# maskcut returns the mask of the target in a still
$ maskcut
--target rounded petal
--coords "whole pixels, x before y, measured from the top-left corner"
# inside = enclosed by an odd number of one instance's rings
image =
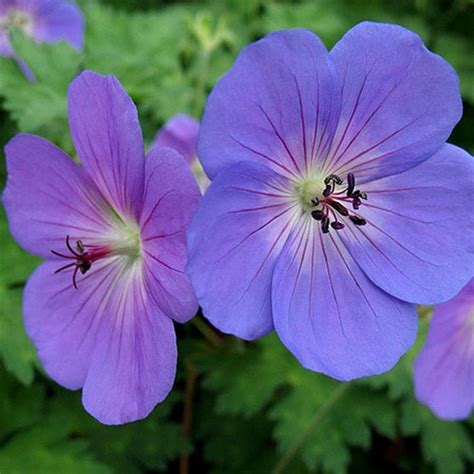
[[[180,322],[185,322],[194,316],[198,309],[198,304],[189,278],[185,272],[188,256],[186,237],[186,231],[200,199],[200,193],[195,180],[189,167],[181,155],[169,148],[153,148],[146,159],[146,185],[143,210],[140,221],[145,267],[145,281],[150,295],[164,314]]]
[[[20,134],[13,138],[5,147],[8,176],[7,184],[3,196],[3,202],[8,218],[11,233],[20,245],[33,254],[46,258],[51,257],[51,248],[60,251],[64,248],[67,234],[73,240],[84,239],[97,240],[109,227],[107,216],[107,205],[96,191],[94,186],[70,157],[48,141],[32,135]]]
[[[31,2],[34,9],[33,34],[34,38],[39,41],[52,42],[60,40],[66,40],[73,46],[78,49],[83,48],[84,32],[84,21],[80,9],[72,3],[62,0],[49,0],[40,2]]]
[[[330,144],[338,118],[340,102],[340,88],[329,60],[327,50],[317,36],[307,30],[289,30],[273,33],[261,40],[246,47],[241,53],[233,66],[217,84],[209,97],[202,122],[198,146],[199,158],[208,176],[212,179],[224,168],[239,161],[253,161],[262,163],[286,176],[297,174],[307,168],[315,156],[323,154]]]
[[[95,262],[86,275],[78,276],[78,289],[73,288],[70,272],[54,273],[58,265],[52,261],[42,264],[33,274],[26,286],[24,296],[24,315],[27,332],[38,350],[38,355],[47,373],[57,382],[69,389],[84,388],[83,397],[84,407],[96,418],[104,424],[121,424],[146,417],[157,403],[163,400],[171,389],[175,376],[177,352],[173,323],[158,310],[143,288],[141,269],[134,267],[130,268],[126,260],[117,256],[112,260]]]
[[[158,132],[154,140],[153,146],[162,147],[168,147],[173,149],[182,155],[188,164],[192,163],[196,157],[196,149],[199,130],[199,121],[192,117],[184,114],[177,114],[167,121],[164,125]]]
[[[368,222],[365,226],[348,226],[339,235],[358,264],[373,282],[387,292],[405,301],[421,304],[435,304],[451,298],[472,278],[474,266],[474,246],[472,238],[474,231],[473,215],[470,211],[474,197],[474,159],[461,149],[447,144],[434,156],[417,167],[400,174],[368,183],[362,187],[368,197],[357,212]]]
[[[202,199],[189,230],[188,237],[190,256],[188,271],[205,317],[221,331],[246,339],[254,339],[271,331],[273,327],[271,309],[271,279],[275,263],[291,228],[296,210],[291,198],[286,190],[288,186],[287,180],[265,166],[257,163],[241,162],[220,173]]]
[[[381,373],[390,369],[414,342],[417,328],[416,307],[396,299],[376,287],[359,268],[345,248],[332,233],[322,234],[314,222],[303,220],[288,239],[275,268],[272,290],[272,301],[275,330],[284,344],[306,368],[323,373],[339,380],[347,380]]]
[[[327,160],[328,169],[333,173],[342,174],[352,171],[363,181],[401,172],[417,165],[429,157],[442,146],[461,117],[462,105],[459,88],[459,80],[453,68],[440,57],[428,51],[417,35],[399,26],[364,22],[351,29],[329,53],[343,84],[341,117],[332,148]]]
[[[143,141],[135,105],[116,78],[112,76],[103,76],[90,71],[82,72],[70,85],[68,93],[68,114],[73,142],[84,169],[110,204],[124,216],[137,217],[141,209],[144,180],[145,159]]]
[[[83,388],[83,403],[86,410],[104,424],[121,424],[145,418],[157,404],[165,399],[173,386],[176,372],[177,351],[175,334],[172,321],[155,309],[154,305],[141,281],[142,277],[132,277],[131,281],[119,285],[119,290],[111,295],[104,309],[104,317],[100,320],[94,352]]]
[[[474,279],[462,291],[462,292],[452,300],[436,307],[431,322],[426,343],[421,350],[415,362],[414,369],[415,390],[417,399],[431,408],[439,418],[450,420],[460,420],[468,417],[474,407]]]

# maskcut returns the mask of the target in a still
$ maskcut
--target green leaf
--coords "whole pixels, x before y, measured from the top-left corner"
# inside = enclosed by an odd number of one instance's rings
[[[18,378],[23,384],[30,384],[33,379],[36,356],[35,350],[26,335],[22,319],[22,288],[29,275],[40,260],[31,256],[19,248],[10,235],[4,212],[0,208],[0,239],[2,251],[2,268],[9,269],[0,273],[0,319],[0,353],[6,368]]]
[[[2,71],[0,78],[0,95],[4,97],[4,107],[17,123],[20,131],[38,134],[53,141],[67,151],[72,153],[72,147],[69,134],[66,111],[66,94],[69,83],[78,72],[82,58],[82,54],[63,41],[52,44],[39,43],[15,31],[12,35],[12,43],[16,52],[28,66],[35,76],[35,81],[29,81],[12,59],[0,58],[0,67]]]
[[[461,474],[465,472],[466,462],[474,462],[474,453],[472,439],[467,430],[461,423],[457,423],[439,420],[425,407],[421,405],[414,399],[408,399],[403,405],[401,424],[402,432],[408,435],[419,435],[421,438],[421,447],[424,459],[434,466],[435,470],[438,474]]]
[[[109,474],[113,472],[109,467],[95,459],[88,450],[88,444],[81,440],[70,440],[65,438],[67,434],[59,421],[51,418],[39,425],[15,435],[0,451],[0,472],[11,474],[23,474],[29,472],[34,472],[40,474],[62,473],[75,474]]]

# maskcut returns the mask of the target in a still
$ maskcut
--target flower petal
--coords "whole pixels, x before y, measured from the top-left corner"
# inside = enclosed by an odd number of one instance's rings
[[[434,156],[417,167],[400,174],[368,183],[362,188],[369,196],[358,212],[367,222],[366,226],[348,226],[339,235],[359,265],[374,283],[389,293],[405,301],[421,304],[433,304],[452,298],[470,280],[474,266],[472,237],[474,230],[474,224],[471,209],[474,198],[474,161],[464,150],[447,144]]]
[[[265,166],[257,163],[241,162],[220,173],[202,199],[188,233],[190,259],[188,271],[204,314],[220,331],[233,334],[245,339],[254,339],[271,331],[273,327],[271,311],[271,296],[270,292],[271,278],[276,260],[291,228],[296,210],[288,191],[288,181]]]
[[[3,203],[8,217],[10,230],[14,237],[28,252],[46,258],[51,257],[51,249],[62,250],[65,245],[65,239],[68,234],[73,241],[84,238],[96,241],[110,227],[106,217],[109,208],[79,167],[61,150],[46,140],[32,135],[20,134],[13,138],[5,147],[8,176],[8,180],[3,196]]]
[[[359,179],[364,181],[401,172],[417,165],[429,157],[442,146],[461,117],[462,109],[458,78],[452,67],[440,57],[428,51],[417,35],[399,26],[364,22],[351,29],[330,52],[330,56],[343,83],[342,111],[332,150],[329,155],[327,165],[331,172],[344,175],[349,171],[354,172]]]
[[[79,389],[83,385],[89,366],[96,339],[97,329],[100,318],[99,308],[104,297],[110,290],[115,278],[116,266],[110,266],[98,261],[85,276],[78,276],[78,290],[74,288],[72,282],[72,269],[55,275],[55,271],[63,264],[57,261],[47,261],[39,266],[30,277],[25,288],[23,298],[23,311],[27,333],[38,350],[38,355],[46,371],[55,381],[69,389]]]
[[[52,42],[60,40],[66,40],[73,46],[78,49],[83,48],[84,26],[84,21],[80,9],[75,5],[63,0],[48,0],[47,2],[43,1],[39,2],[37,1],[31,2],[34,16],[33,27],[32,32],[35,39],[39,41]]]
[[[84,169],[95,183],[104,196],[121,215],[136,217],[141,210],[145,165],[143,141],[135,105],[114,76],[103,76],[88,70],[80,74],[69,86],[68,97],[68,109],[71,132],[74,144]]]
[[[153,146],[162,147],[168,147],[174,149],[183,156],[189,165],[196,159],[196,149],[199,130],[199,121],[190,116],[183,114],[177,114],[167,121],[164,125],[158,132],[154,140]]]
[[[297,228],[288,239],[275,268],[272,290],[272,301],[275,329],[284,344],[306,368],[323,373],[339,380],[346,380],[381,373],[390,369],[413,343],[416,335],[417,319],[415,306],[395,299],[372,284],[359,268],[345,248],[332,233],[322,234],[318,226],[307,220],[302,220]]]
[[[177,351],[175,334],[172,321],[158,311],[144,287],[141,272],[117,283],[117,290],[112,292],[104,308],[98,331],[91,363],[83,389],[83,403],[86,410],[104,424],[122,424],[145,418],[159,402],[164,400],[172,388],[176,371]]]
[[[185,271],[188,255],[186,239],[186,231],[200,198],[200,193],[191,171],[181,155],[169,148],[153,148],[147,157],[146,164],[146,186],[143,211],[140,222],[145,266],[145,280],[149,293],[164,314],[180,322],[185,322],[196,314],[198,306],[190,280]]]
[[[435,307],[426,342],[415,361],[414,370],[415,391],[417,399],[431,408],[438,417],[449,420],[454,420],[467,418],[474,407],[474,279],[453,300]]]
[[[224,168],[239,161],[254,161],[262,163],[286,176],[297,174],[305,169],[316,155],[324,153],[332,139],[339,111],[340,88],[328,58],[327,50],[317,36],[307,30],[290,30],[273,33],[244,49],[229,72],[219,81],[209,97],[202,123],[198,147],[198,155],[208,176],[212,179]]]
[[[47,373],[57,382],[69,389],[84,387],[83,399],[85,408],[103,424],[120,424],[146,417],[156,404],[165,398],[172,386],[175,374],[177,355],[173,322],[159,312],[144,290],[141,273],[137,268],[129,269],[125,260],[119,256],[111,260],[95,262],[86,275],[78,276],[78,290],[72,286],[71,274],[66,272],[54,274],[58,264],[52,261],[42,264],[32,275],[25,289],[24,298],[24,314],[27,331],[38,350],[39,357]]]

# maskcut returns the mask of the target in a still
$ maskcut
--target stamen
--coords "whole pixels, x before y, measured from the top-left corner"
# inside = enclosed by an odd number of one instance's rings
[[[320,221],[324,218],[325,214],[323,210],[315,210],[310,213],[315,220]]]
[[[335,229],[336,230],[340,230],[344,228],[345,226],[342,222],[336,221],[335,221],[331,223],[331,227]]]
[[[348,216],[349,214],[349,212],[346,207],[339,202],[337,201],[332,200],[328,200],[327,203],[343,216]]]
[[[323,219],[321,225],[322,231],[323,233],[327,233],[329,232],[329,228],[330,220],[328,216],[326,214]]]
[[[349,218],[352,223],[358,226],[366,225],[366,220],[358,215],[352,214],[347,206],[351,203],[353,210],[358,210],[362,204],[362,200],[367,200],[367,194],[358,189],[355,189],[356,183],[355,175],[352,173],[348,173],[347,178],[347,188],[336,190],[336,186],[342,185],[343,181],[338,175],[332,174],[328,175],[324,180],[324,189],[321,196],[316,196],[311,199],[311,203],[315,208],[321,205],[321,209],[312,209],[311,214],[312,218],[321,222],[321,228],[323,233],[328,233],[330,227],[338,231],[344,229],[346,225],[338,220],[338,215]]]
[[[51,253],[59,257],[74,261],[57,269],[54,273],[58,273],[74,266],[72,277],[73,286],[77,289],[77,274],[79,270],[83,276],[85,274],[90,270],[93,262],[106,256],[108,252],[104,247],[93,245],[84,245],[81,240],[76,240],[76,250],[71,244],[69,235],[66,235],[65,244],[71,255],[67,255],[51,249]]]
[[[350,220],[356,225],[363,226],[361,225],[366,225],[367,221],[359,216],[353,215],[352,215],[348,217],[350,218]]]

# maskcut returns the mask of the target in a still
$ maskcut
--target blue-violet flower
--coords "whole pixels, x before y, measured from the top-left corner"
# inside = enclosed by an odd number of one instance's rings
[[[365,22],[350,29],[329,53],[316,35],[301,29],[276,32],[245,48],[231,69],[221,78],[208,99],[198,142],[198,155],[212,183],[201,202],[189,230],[190,259],[188,270],[205,316],[220,330],[250,340],[265,335],[274,328],[281,340],[305,367],[344,380],[380,373],[391,368],[414,341],[417,328],[416,304],[433,304],[452,298],[472,277],[471,231],[474,176],[472,157],[461,149],[445,143],[462,112],[458,78],[452,67],[440,57],[428,51],[416,34],[396,25]]]
[[[47,260],[29,278],[24,291],[24,316],[27,332],[35,345],[46,372],[57,382],[69,389],[83,388],[83,402],[85,409],[104,424],[119,424],[146,417],[156,404],[166,397],[174,382],[177,353],[173,320],[184,323],[194,315],[198,307],[191,284],[184,271],[187,255],[185,231],[200,197],[198,188],[186,162],[174,150],[155,147],[145,159],[143,141],[135,105],[114,77],[85,71],[71,83],[68,93],[68,111],[72,138],[82,166],[78,166],[63,152],[47,141],[32,135],[17,135],[6,147],[8,179],[4,195],[4,203],[12,235],[28,251]]]

